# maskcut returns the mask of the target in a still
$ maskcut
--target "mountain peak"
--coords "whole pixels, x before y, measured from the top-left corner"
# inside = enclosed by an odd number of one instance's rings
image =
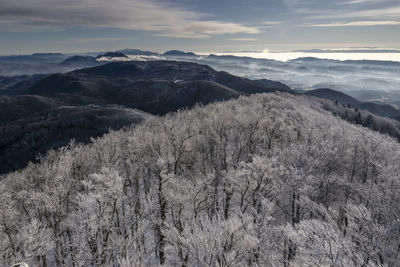
[[[102,57],[109,58],[128,58],[124,53],[118,52],[106,52],[105,54],[99,55],[98,54],[97,58],[104,58]]]
[[[162,55],[167,56],[196,56],[196,54],[192,52],[187,52],[176,50],[171,50],[166,52]]]

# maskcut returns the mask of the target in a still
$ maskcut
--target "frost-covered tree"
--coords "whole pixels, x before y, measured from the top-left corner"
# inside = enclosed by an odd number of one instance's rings
[[[37,164],[3,177],[0,184],[0,265],[5,266],[24,261],[34,266],[317,266],[396,266],[400,264],[400,164],[400,144],[394,139],[371,130],[379,120],[375,118],[364,127],[351,124],[331,114],[325,102],[302,96],[278,93],[242,97],[236,100],[196,107],[161,117],[154,117],[135,127],[111,133],[84,146],[73,142],[66,148],[50,152]]]

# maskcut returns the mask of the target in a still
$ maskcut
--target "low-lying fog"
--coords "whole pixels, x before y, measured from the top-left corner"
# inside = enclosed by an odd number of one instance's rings
[[[267,59],[257,59],[245,57],[219,56],[209,56],[193,60],[193,61],[209,65],[215,69],[229,72],[233,74],[246,77],[252,79],[267,79],[280,81],[297,90],[306,90],[320,88],[329,88],[344,92],[362,101],[382,101],[400,106],[400,62],[364,60],[352,61],[348,60],[344,61],[306,57],[289,60],[287,62]]]

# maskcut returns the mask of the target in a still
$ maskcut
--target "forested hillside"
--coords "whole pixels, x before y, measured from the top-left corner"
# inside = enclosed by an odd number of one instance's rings
[[[67,148],[51,152],[37,165],[30,165],[23,170],[8,175],[0,181],[0,266],[7,266],[20,260],[36,266],[311,266],[400,266],[400,145],[395,139],[347,122],[323,108],[323,102],[307,97],[284,93],[260,94],[182,111],[162,117],[152,117],[127,130],[112,132],[88,145],[72,144]]]
[[[116,130],[140,121],[140,117],[146,117],[151,114],[161,115],[184,108],[192,107],[199,103],[205,104],[217,101],[227,100],[248,94],[279,91],[291,91],[290,88],[281,83],[263,79],[255,81],[235,76],[228,73],[214,70],[208,66],[187,62],[165,61],[131,61],[127,62],[115,62],[95,67],[50,75],[19,76],[14,78],[0,77],[0,174],[7,173],[25,167],[29,161],[36,162],[36,158],[52,148],[56,149],[67,144],[73,139],[79,142],[88,142],[91,137],[95,138],[107,133],[109,129]],[[68,62],[85,62],[88,58],[75,57],[67,59]],[[112,56],[113,52],[106,55]]]
[[[35,162],[50,149],[56,149],[67,145],[73,140],[83,143],[88,143],[93,138],[101,136],[107,133],[111,130],[117,130],[122,128],[142,121],[151,115],[138,110],[112,105],[83,105],[81,106],[62,106],[46,109],[40,112],[35,112],[21,119],[4,124],[0,124],[0,174],[6,173],[26,167],[29,162]],[[24,111],[29,112],[29,105],[22,107],[20,112]],[[1,102],[0,104],[0,110],[6,110]],[[36,107],[36,111],[40,109]]]

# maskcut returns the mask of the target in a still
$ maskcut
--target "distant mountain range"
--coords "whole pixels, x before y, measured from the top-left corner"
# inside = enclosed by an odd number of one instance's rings
[[[37,62],[39,61],[43,63],[44,62],[52,63],[59,62],[64,59],[65,59],[65,55],[61,53],[33,53],[35,54],[27,55],[16,55],[4,56],[0,56],[0,62]]]
[[[38,54],[15,56],[0,56],[0,76],[6,77],[21,76],[28,76],[38,74],[48,74],[60,72],[68,72],[76,69],[101,65],[107,62],[103,62],[97,61],[95,57],[79,55],[68,56],[63,54],[55,53],[57,54]]]
[[[115,51],[68,55],[60,53],[36,53],[29,55],[22,55],[0,56],[0,76],[8,76],[6,77],[40,74],[63,73],[77,69],[91,67],[105,64],[109,61],[121,59],[126,59],[130,56],[152,57],[168,59],[187,58],[195,58],[198,56],[191,52],[185,52],[177,50],[166,51],[164,54],[160,53],[135,49],[123,49]]]
[[[356,49],[317,49],[295,50],[292,52],[316,53],[400,53],[400,49],[390,49],[364,48],[358,48]]]

